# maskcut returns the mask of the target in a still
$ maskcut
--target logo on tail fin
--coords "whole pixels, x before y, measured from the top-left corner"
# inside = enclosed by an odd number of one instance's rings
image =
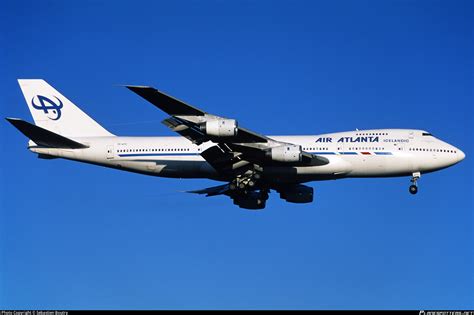
[[[58,120],[61,116],[61,110],[63,106],[63,104],[61,100],[55,96],[54,97],[58,100],[59,104],[54,103],[52,100],[46,97],[41,95],[37,95],[36,97],[40,104],[35,104],[35,97],[33,97],[31,103],[32,107],[38,110],[43,110],[46,115],[47,113],[47,117],[52,120]]]

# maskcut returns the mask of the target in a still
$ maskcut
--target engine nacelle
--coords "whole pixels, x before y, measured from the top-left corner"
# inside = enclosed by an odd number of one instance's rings
[[[276,147],[269,149],[266,153],[267,157],[273,161],[289,163],[290,162],[300,162],[302,159],[302,151],[301,146],[289,144],[288,145],[284,145]]]
[[[313,201],[313,188],[311,187],[306,186],[302,185],[298,185],[284,190],[280,190],[280,198],[292,203],[309,203]]]
[[[252,191],[245,194],[238,196],[233,197],[233,201],[235,205],[237,205],[241,208],[253,210],[259,210],[264,209],[266,204],[266,200],[268,199],[268,194],[266,195],[261,193],[261,192]]]
[[[232,119],[212,119],[207,121],[201,126],[201,130],[203,130],[206,134],[210,136],[223,137],[229,137],[236,136],[238,131],[238,124],[236,120]]]

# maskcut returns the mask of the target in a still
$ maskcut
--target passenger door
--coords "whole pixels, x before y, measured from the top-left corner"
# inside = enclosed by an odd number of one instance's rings
[[[107,145],[107,149],[106,156],[108,160],[109,158],[109,160],[114,158],[114,146],[112,145]]]

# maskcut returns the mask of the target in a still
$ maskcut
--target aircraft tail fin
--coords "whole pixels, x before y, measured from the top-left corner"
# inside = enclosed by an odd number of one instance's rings
[[[18,82],[25,98],[27,104],[32,115],[36,125],[59,135],[67,137],[87,137],[114,136],[80,109],[73,103],[45,81],[40,79],[19,79]]]
[[[20,119],[12,118],[5,118],[9,122],[27,137],[35,143],[40,146],[48,147],[53,148],[63,148],[74,149],[87,148],[88,146],[42,128],[35,125],[29,123]]]

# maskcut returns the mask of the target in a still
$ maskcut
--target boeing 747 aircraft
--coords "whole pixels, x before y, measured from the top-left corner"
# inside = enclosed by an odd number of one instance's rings
[[[392,129],[360,130],[308,136],[265,136],[242,127],[235,120],[214,115],[192,106],[149,86],[125,86],[170,116],[162,122],[182,137],[127,137],[113,135],[43,80],[38,79],[18,80],[35,124],[14,118],[6,119],[29,139],[28,149],[44,159],[61,158],[154,176],[178,178],[206,178],[226,182],[222,185],[189,192],[208,196],[227,195],[239,207],[249,209],[264,209],[270,191],[275,190],[283,200],[294,203],[308,203],[313,201],[313,188],[302,184],[312,181],[329,180],[353,177],[382,177],[411,176],[410,194],[417,194],[417,182],[422,174],[439,170],[453,165],[464,159],[465,155],[461,150],[435,137],[427,131],[408,129]]]

